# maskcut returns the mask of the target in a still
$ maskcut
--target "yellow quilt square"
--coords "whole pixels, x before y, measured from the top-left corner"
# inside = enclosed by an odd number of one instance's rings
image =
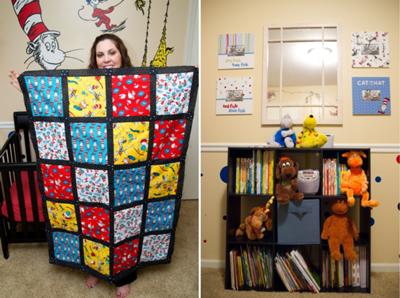
[[[87,266],[99,272],[104,275],[110,275],[110,251],[109,247],[99,243],[87,239],[83,239],[84,257],[84,261]]]
[[[142,122],[128,122],[114,123],[113,126],[114,155],[114,164],[130,164],[148,160],[147,159],[148,150],[149,128],[149,122],[144,121]]]
[[[69,109],[69,115],[72,117],[106,117],[106,97],[105,76],[90,76],[88,77],[68,77],[68,87]]]
[[[48,214],[50,222],[52,228],[59,228],[68,231],[77,232],[78,230],[77,220],[76,216],[75,207],[73,204],[59,203],[52,202],[48,201],[46,202]]]
[[[176,193],[178,183],[180,163],[176,162],[177,163],[172,163],[160,165],[155,165],[151,166],[150,180],[149,191],[149,199],[154,198],[158,198],[170,195],[175,195]]]

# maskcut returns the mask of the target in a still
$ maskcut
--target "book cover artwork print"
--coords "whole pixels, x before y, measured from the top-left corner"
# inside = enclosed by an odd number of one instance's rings
[[[352,77],[353,109],[353,115],[391,115],[390,85],[389,77]]]
[[[353,32],[351,41],[352,47],[352,68],[389,68],[389,51],[388,32]]]
[[[217,114],[221,115],[226,114],[252,114],[253,102],[253,95],[252,91],[253,83],[253,77],[220,77],[217,81],[216,115]]]
[[[75,70],[31,71],[23,73],[19,78],[30,119],[32,140],[37,156],[39,183],[44,204],[50,263],[75,267],[105,280],[116,281],[148,264],[169,263],[173,251],[175,230],[179,214],[184,175],[186,153],[191,129],[198,84],[198,69],[193,67],[184,67]]]
[[[228,33],[219,35],[218,42],[218,69],[233,69],[254,68],[254,33]]]

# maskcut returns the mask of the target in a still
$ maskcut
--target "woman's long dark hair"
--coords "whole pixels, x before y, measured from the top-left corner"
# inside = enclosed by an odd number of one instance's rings
[[[128,50],[123,42],[117,35],[107,33],[97,36],[94,42],[93,43],[90,53],[90,62],[88,68],[91,69],[96,69],[98,68],[96,60],[96,48],[98,43],[104,40],[111,40],[119,51],[121,55],[121,67],[132,67],[132,64],[130,58],[128,54]]]

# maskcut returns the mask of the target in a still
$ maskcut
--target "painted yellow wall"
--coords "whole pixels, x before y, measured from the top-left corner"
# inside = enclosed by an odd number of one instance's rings
[[[222,218],[226,211],[226,185],[219,179],[219,172],[227,163],[227,154],[224,147],[234,144],[261,144],[271,137],[278,128],[274,126],[261,126],[261,94],[263,54],[263,26],[270,24],[280,25],[335,24],[340,26],[343,102],[343,126],[324,126],[317,129],[335,134],[335,143],[339,145],[360,146],[372,146],[371,190],[373,198],[380,201],[382,205],[371,212],[376,224],[372,228],[372,264],[398,264],[399,244],[399,212],[396,207],[400,199],[400,164],[396,163],[396,156],[400,154],[399,75],[399,0],[333,0],[329,1],[309,0],[298,1],[294,0],[255,0],[248,4],[238,0],[202,0],[201,44],[202,66],[201,88],[202,100],[201,130],[202,154],[202,208],[201,212],[202,226],[202,261],[207,265],[217,264],[224,259],[225,239],[225,222]],[[351,80],[352,76],[389,76],[391,81],[392,116],[353,116]],[[216,81],[218,76],[249,76],[254,76],[253,100],[254,114],[249,115],[215,116]],[[390,69],[351,69],[351,33],[359,31],[389,31],[390,57]],[[255,69],[239,70],[217,70],[217,40],[219,33],[252,32],[255,37]],[[378,183],[374,180],[376,176],[382,176],[382,182]],[[219,145],[220,152],[216,152],[214,145]],[[300,132],[300,127],[295,127],[296,132]],[[377,152],[384,150],[389,152]]]

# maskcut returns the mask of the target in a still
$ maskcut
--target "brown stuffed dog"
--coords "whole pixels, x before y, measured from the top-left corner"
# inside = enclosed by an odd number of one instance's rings
[[[294,200],[299,201],[304,198],[304,194],[297,191],[297,180],[298,166],[296,162],[291,159],[287,157],[281,157],[281,158],[276,168],[276,177],[278,181],[276,185],[276,191],[277,201],[281,204],[288,204],[289,200]]]
[[[262,239],[264,238],[264,234],[265,230],[272,231],[272,219],[270,215],[270,207],[273,203],[274,197],[271,197],[269,201],[266,203],[265,207],[258,207],[252,208],[250,214],[245,219],[244,223],[240,224],[239,228],[236,231],[235,236],[238,238],[242,237],[245,233],[249,240]]]
[[[356,259],[357,255],[354,249],[354,240],[358,240],[359,234],[357,227],[347,215],[348,209],[349,208],[347,202],[342,200],[338,200],[332,205],[331,210],[333,214],[326,219],[323,226],[323,230],[321,234],[321,238],[328,241],[329,249],[331,254],[331,258],[338,260],[342,259],[340,251],[340,245],[344,246],[343,247],[344,255],[345,259],[352,261]]]

